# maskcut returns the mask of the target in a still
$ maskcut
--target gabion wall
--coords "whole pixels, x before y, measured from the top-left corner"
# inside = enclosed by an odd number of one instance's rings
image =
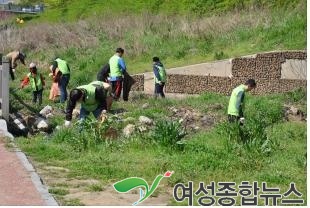
[[[226,77],[205,76],[170,74],[167,79],[166,90],[167,93],[175,93],[198,94],[205,92],[213,92],[226,95],[230,94],[233,88],[245,82],[247,79],[252,78],[257,81],[257,88],[251,93],[260,95],[263,94],[288,92],[300,87],[306,89],[307,84],[307,80],[299,80],[281,79],[281,64],[285,62],[288,59],[295,59],[306,60],[306,52],[302,51],[287,51],[285,52],[274,52],[261,54],[257,54],[255,58],[236,58],[232,60],[232,78]]]

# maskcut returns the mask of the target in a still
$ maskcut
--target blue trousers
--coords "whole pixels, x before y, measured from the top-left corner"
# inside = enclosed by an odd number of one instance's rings
[[[67,87],[70,79],[70,75],[68,74],[64,75],[62,75],[60,81],[59,81],[60,97],[60,102],[63,103],[67,100]]]
[[[86,117],[91,113],[84,108],[82,106],[80,110],[80,114],[79,118],[82,120],[86,118]],[[92,112],[95,118],[97,119],[101,114],[101,113],[104,109],[104,107],[98,107],[97,109]]]

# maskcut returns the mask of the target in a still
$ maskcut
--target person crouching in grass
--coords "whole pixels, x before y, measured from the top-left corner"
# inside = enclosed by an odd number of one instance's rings
[[[42,104],[42,100],[43,88],[45,85],[44,77],[39,73],[37,68],[36,65],[37,64],[31,63],[29,66],[30,73],[28,73],[26,77],[23,80],[21,84],[21,88],[23,88],[30,83],[31,89],[32,87],[33,97],[32,101],[34,104],[38,102],[36,101],[38,100],[40,106]]]

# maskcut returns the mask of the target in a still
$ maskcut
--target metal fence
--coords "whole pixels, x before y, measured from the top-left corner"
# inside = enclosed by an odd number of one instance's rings
[[[4,118],[4,119],[8,121],[9,117],[9,64],[7,60],[0,54],[0,106],[1,104],[0,111],[0,116]]]

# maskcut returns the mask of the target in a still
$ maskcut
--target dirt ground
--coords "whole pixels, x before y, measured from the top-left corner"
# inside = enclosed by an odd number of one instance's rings
[[[58,190],[62,190],[66,193],[61,195],[53,194],[60,205],[77,205],[97,206],[101,205],[108,206],[108,205],[112,206],[130,206],[139,199],[139,195],[138,190],[134,190],[129,193],[119,193],[115,191],[112,184],[106,185],[102,185],[98,180],[90,179],[72,179],[67,176],[70,172],[68,169],[59,167],[51,166],[45,166],[44,164],[36,163],[36,169],[39,175],[43,177],[43,182],[48,185],[49,189]],[[167,205],[172,196],[172,187],[170,191],[164,188],[165,187],[159,185],[158,189],[156,189],[160,191],[155,194],[152,194],[156,196],[149,198],[139,205],[144,206],[163,206]],[[92,187],[99,187],[93,190],[92,191]],[[71,203],[75,201],[75,204]]]

